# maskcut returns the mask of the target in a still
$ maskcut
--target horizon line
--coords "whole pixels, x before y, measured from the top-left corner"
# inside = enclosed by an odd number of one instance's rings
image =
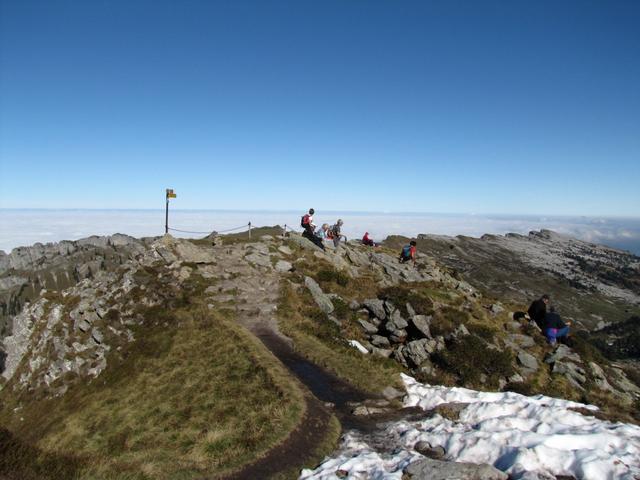
[[[341,210],[329,209],[323,212],[328,213],[361,214],[370,215],[374,214],[383,215],[443,215],[476,216],[480,217],[485,216],[538,217],[569,218],[614,218],[621,219],[640,220],[640,216],[623,215],[615,214],[603,214],[529,213],[501,213],[495,212],[487,213],[465,212],[403,211],[349,210]],[[164,207],[126,208],[117,208],[97,207],[93,208],[83,207],[0,207],[0,211],[150,211],[164,211]],[[271,213],[299,213],[298,209],[230,209],[208,208],[173,208],[169,211],[190,212],[211,212],[240,213],[256,212]]]

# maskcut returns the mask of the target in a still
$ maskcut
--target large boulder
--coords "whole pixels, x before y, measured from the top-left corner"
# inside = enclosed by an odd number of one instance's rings
[[[462,462],[450,462],[428,458],[424,458],[412,463],[405,468],[404,472],[411,480],[508,480],[508,475],[492,466],[487,464],[477,464]]]

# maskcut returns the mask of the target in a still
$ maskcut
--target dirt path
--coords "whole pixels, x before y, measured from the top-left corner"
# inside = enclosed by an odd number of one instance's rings
[[[332,413],[336,414],[343,427],[353,428],[358,422],[350,413],[349,402],[365,400],[366,396],[335,376],[305,359],[293,350],[291,340],[280,333],[277,322],[276,309],[279,292],[280,276],[269,268],[252,265],[244,259],[247,251],[245,246],[235,246],[230,248],[220,247],[218,266],[221,272],[220,282],[216,283],[217,291],[212,294],[211,299],[217,302],[233,301],[237,314],[237,321],[260,339],[265,346],[279,359],[300,382],[305,393],[306,413],[302,422],[282,443],[239,472],[226,478],[235,479],[247,479],[268,478],[282,472],[300,467],[307,458],[316,450],[327,431]]]

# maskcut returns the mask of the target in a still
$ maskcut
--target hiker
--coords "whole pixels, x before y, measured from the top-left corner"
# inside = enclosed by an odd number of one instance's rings
[[[338,219],[336,223],[330,227],[328,234],[328,238],[332,239],[335,247],[337,247],[339,244],[341,236],[341,228],[344,222],[340,219]]]
[[[554,307],[550,307],[550,312],[545,315],[545,329],[543,330],[550,345],[555,345],[557,341],[565,343],[569,333],[569,327],[572,322],[564,322],[556,311]]]
[[[399,259],[400,263],[406,263],[410,261],[414,261],[413,262],[414,267],[416,263],[416,241],[411,240],[409,244],[404,246],[401,252]]]
[[[321,239],[324,240],[328,239],[329,231],[329,225],[325,222],[321,227],[316,233],[316,236]]]
[[[369,237],[369,232],[365,232],[365,233],[362,239],[362,244],[365,245],[375,247],[376,245],[374,241]]]
[[[301,217],[301,226],[304,230],[302,236],[306,238],[312,242],[324,251],[325,249],[324,245],[321,239],[316,236],[315,231],[316,226],[313,223],[313,216],[315,212],[313,208],[311,208],[308,213]]]
[[[547,313],[547,305],[549,302],[549,295],[543,294],[541,298],[532,302],[530,308],[529,306],[528,312],[530,319],[533,320],[543,333],[545,330],[545,317]]]

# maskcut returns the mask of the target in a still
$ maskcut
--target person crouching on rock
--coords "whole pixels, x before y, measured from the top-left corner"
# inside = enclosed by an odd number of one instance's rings
[[[369,237],[369,232],[365,232],[365,233],[362,239],[362,243],[363,245],[372,246],[372,247],[376,246],[374,241]]]
[[[547,306],[549,302],[549,295],[543,294],[541,298],[532,302],[528,310],[529,318],[534,321],[543,333],[544,332],[545,326],[545,317],[547,313]]]
[[[306,238],[312,242],[324,251],[325,249],[324,245],[321,239],[316,236],[315,231],[316,226],[313,223],[313,216],[315,212],[313,208],[311,208],[308,213],[301,217],[301,226],[304,230],[302,236]]]
[[[549,344],[554,345],[559,341],[565,344],[569,334],[569,327],[571,322],[566,323],[561,319],[560,315],[556,312],[554,307],[550,307],[550,312],[545,315],[545,328],[544,332]]]
[[[400,263],[406,263],[410,261],[414,261],[413,262],[414,267],[416,263],[416,241],[411,240],[409,244],[404,246],[400,254],[399,259]]]

